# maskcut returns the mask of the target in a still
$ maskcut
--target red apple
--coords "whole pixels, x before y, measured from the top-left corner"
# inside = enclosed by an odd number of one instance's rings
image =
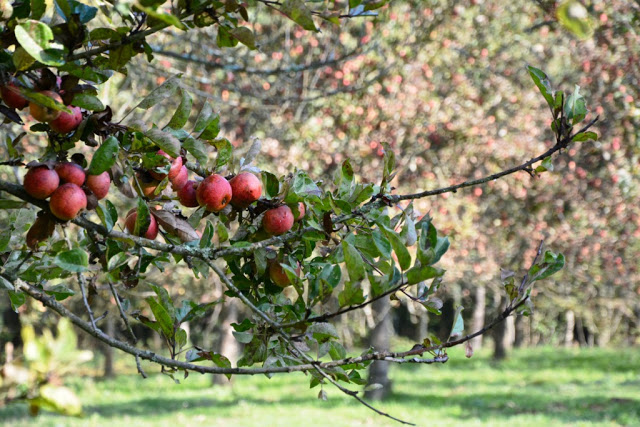
[[[83,168],[79,165],[75,163],[69,162],[65,162],[59,163],[55,166],[55,171],[59,176],[62,183],[67,183],[67,182],[75,184],[78,186],[84,185],[86,174]]]
[[[61,111],[52,109],[31,101],[29,105],[30,109],[30,113],[35,120],[42,122],[48,122],[52,121],[56,119],[61,115]],[[43,91],[39,94],[45,95],[57,102],[61,104],[63,103],[62,99],[58,93],[51,91]]]
[[[284,288],[292,284],[280,262],[274,260],[269,263],[269,276],[272,282],[278,286]],[[299,276],[301,271],[301,267],[299,263],[298,264],[296,270],[297,275]]]
[[[94,194],[98,200],[104,199],[108,193],[110,186],[110,178],[109,173],[106,171],[98,175],[87,175],[86,181],[86,185]]]
[[[232,190],[228,181],[223,177],[217,174],[214,174],[209,176],[199,184],[196,193],[197,200],[200,206],[204,206],[209,211],[218,212],[225,208],[229,203],[232,197]]]
[[[199,205],[196,194],[198,185],[195,181],[188,180],[186,184],[176,193],[179,199],[181,204],[186,207],[198,207]]]
[[[298,212],[297,216],[293,210],[292,211],[294,214],[294,221],[296,221],[296,222],[300,220],[304,217],[306,213],[306,209],[304,204],[303,202],[299,202],[298,205]]]
[[[187,183],[188,179],[188,171],[186,167],[185,166],[181,166],[181,167],[178,174],[172,179],[170,178],[173,190],[177,192],[178,191]]]
[[[174,160],[172,157],[162,150],[160,150],[156,153],[168,159],[171,163],[170,169],[168,173],[169,180],[172,181],[180,174],[183,164],[182,157],[178,157]],[[158,173],[154,171],[150,171],[150,174],[156,179],[160,181],[165,178],[167,174]]]
[[[66,134],[74,130],[79,126],[83,119],[80,107],[70,107],[72,113],[61,112],[59,117],[49,123],[51,129],[58,133],[62,134]]]
[[[37,199],[43,200],[50,196],[59,186],[60,180],[58,175],[55,170],[52,170],[45,166],[37,166],[39,167],[30,168],[24,178],[23,185],[26,192],[33,197]]]
[[[49,207],[53,215],[62,220],[70,220],[75,218],[81,211],[87,207],[87,198],[82,188],[72,183],[66,183],[56,189],[51,196]]]
[[[26,107],[29,103],[19,92],[19,87],[14,83],[12,82],[7,85],[0,87],[0,94],[4,102],[8,107],[20,110]]]
[[[262,193],[262,184],[261,180],[251,173],[245,172],[237,175],[229,181],[232,191],[232,195],[231,204],[236,207],[241,208],[245,208],[255,201],[259,199]]]
[[[294,221],[293,213],[287,205],[282,206],[266,211],[262,222],[264,230],[271,235],[280,235],[285,233],[292,228]]]
[[[158,233],[158,226],[157,221],[153,215],[150,215],[150,222],[146,232],[140,233],[140,237],[144,237],[148,239],[153,240],[157,237]],[[135,225],[137,217],[137,213],[135,210],[126,216],[125,225],[129,233],[133,234],[135,230]]]

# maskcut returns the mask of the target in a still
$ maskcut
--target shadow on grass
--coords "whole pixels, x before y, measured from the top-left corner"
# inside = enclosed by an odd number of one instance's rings
[[[462,420],[479,420],[492,422],[505,421],[512,417],[527,414],[543,414],[565,423],[614,421],[626,425],[640,423],[640,400],[615,398],[603,399],[599,397],[567,398],[555,400],[553,395],[531,395],[524,391],[520,393],[486,393],[448,397],[433,393],[395,393],[387,400],[378,404],[382,408],[386,406],[404,405],[413,406],[417,400],[428,406],[435,407],[445,412],[449,412],[448,408],[464,408],[455,418]],[[289,413],[295,413],[295,409],[302,406],[311,406],[309,396],[289,396],[274,400],[245,397],[237,397],[231,400],[222,400],[206,397],[185,400],[165,398],[144,398],[121,403],[105,404],[84,407],[86,416],[98,415],[103,419],[117,419],[125,415],[132,418],[153,416],[160,417],[174,413],[178,413],[187,416],[203,413],[221,418],[236,416],[239,408],[282,407]],[[358,406],[356,401],[335,400],[312,404],[323,410],[330,409],[340,406]],[[5,421],[30,419],[26,410],[16,414]]]

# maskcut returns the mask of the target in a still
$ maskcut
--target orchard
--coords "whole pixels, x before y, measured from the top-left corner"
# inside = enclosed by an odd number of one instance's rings
[[[359,387],[366,384],[366,369],[372,362],[430,364],[448,362],[447,348],[466,345],[469,358],[474,352],[469,342],[511,316],[532,314],[533,285],[564,268],[565,256],[535,240],[528,249],[533,261],[520,277],[505,271],[500,279],[507,302],[497,317],[476,331],[464,327],[461,307],[456,308],[447,336],[425,335],[411,347],[390,350],[371,348],[358,355],[348,355],[335,324],[343,315],[403,295],[437,316],[443,304],[436,295],[448,278],[440,262],[450,247],[450,239],[438,230],[437,212],[418,213],[413,201],[444,194],[456,197],[466,189],[524,174],[534,179],[553,169],[553,157],[597,136],[592,127],[599,118],[588,115],[587,102],[578,89],[555,87],[539,65],[525,68],[544,103],[554,141],[546,149],[499,172],[424,191],[398,194],[393,183],[402,154],[386,143],[380,143],[380,166],[376,182],[359,179],[349,158],[339,163],[332,181],[317,178],[309,171],[293,167],[283,175],[258,166],[263,149],[259,137],[237,147],[221,134],[221,123],[235,121],[235,116],[219,117],[210,102],[200,100],[183,87],[181,74],[171,76],[140,97],[129,111],[111,109],[97,94],[118,75],[135,72],[129,65],[137,55],[153,60],[152,36],[168,31],[197,32],[213,27],[218,38],[206,41],[233,56],[238,49],[256,50],[265,36],[249,17],[277,13],[288,18],[292,27],[309,34],[351,24],[353,19],[374,21],[388,1],[308,2],[298,1],[157,1],[101,3],[99,8],[73,0],[56,0],[55,6],[38,0],[29,2],[2,2],[0,73],[3,142],[8,146],[1,164],[16,171],[13,177],[3,173],[0,185],[3,224],[0,239],[0,289],[17,312],[31,299],[106,345],[128,354],[143,378],[147,375],[139,361],[150,361],[171,378],[187,381],[190,373],[221,374],[227,376],[304,372],[326,400],[326,387],[334,387],[382,415],[405,423],[400,414],[386,414],[363,399]],[[214,306],[232,301],[244,308],[243,317],[229,327],[244,350],[234,367],[227,356],[194,342],[186,325],[205,316]],[[213,300],[208,292],[188,299],[176,292],[177,268],[188,269],[194,281],[222,284],[225,294]],[[33,407],[73,413],[41,389],[49,385],[43,380],[15,399],[27,399]],[[151,351],[136,337],[135,329],[142,326],[162,338],[163,351]],[[118,317],[127,338],[116,337],[100,325],[108,315]],[[148,121],[150,111],[172,109],[162,121]],[[147,278],[160,271],[166,282],[153,282]],[[6,137],[5,128],[20,132],[16,138]]]

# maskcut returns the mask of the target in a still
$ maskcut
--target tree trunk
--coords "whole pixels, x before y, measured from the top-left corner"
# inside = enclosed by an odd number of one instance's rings
[[[493,357],[496,360],[504,360],[507,356],[507,346],[506,346],[508,334],[508,327],[506,319],[503,321],[498,323],[493,329],[494,350]],[[501,298],[501,301],[499,307],[499,312],[502,313],[506,308],[507,302],[505,298]]]
[[[574,339],[575,319],[575,313],[571,310],[567,310],[565,313],[566,326],[566,330],[564,340],[564,346],[568,348],[573,346]]]
[[[515,332],[514,347],[517,348],[528,345],[528,321],[529,317],[523,316],[517,316],[515,319]]]
[[[114,351],[112,347],[106,344],[101,347],[103,347],[102,352],[104,356],[104,364],[103,377],[112,377],[115,375],[114,366]],[[108,335],[113,337],[115,334],[115,321],[113,316],[107,316],[105,320],[106,322],[106,328],[105,333]]]
[[[377,323],[371,333],[369,340],[369,344],[377,351],[389,350],[389,341],[393,331],[393,327],[390,314],[391,305],[388,298],[382,298],[372,303],[373,313]],[[382,400],[390,394],[391,390],[391,382],[388,376],[389,366],[389,362],[375,361],[369,366],[368,385],[379,384],[365,392],[365,397],[374,400]]]
[[[231,299],[226,301],[224,306],[220,314],[220,339],[218,347],[218,352],[228,358],[234,367],[239,357],[240,350],[237,342],[232,333],[233,329],[231,323],[238,323],[238,311],[237,304]],[[212,384],[227,385],[231,382],[223,375],[212,375]]]
[[[471,330],[476,331],[480,330],[484,325],[485,320],[486,298],[486,288],[481,285],[477,285],[475,291],[475,304],[472,317],[472,326]],[[482,341],[483,335],[479,335],[471,340],[471,345],[474,350],[479,350],[482,346]]]

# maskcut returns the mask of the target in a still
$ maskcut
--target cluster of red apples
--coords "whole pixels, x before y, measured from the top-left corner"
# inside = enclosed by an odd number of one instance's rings
[[[173,158],[161,150],[157,153],[167,158],[171,163],[168,173],[162,174],[151,170],[148,174],[138,173],[137,178],[142,192],[146,197],[153,198],[157,187],[163,179],[168,178],[181,204],[186,207],[203,207],[210,212],[219,212],[223,210],[230,204],[237,210],[245,209],[262,196],[262,184],[260,179],[251,172],[242,172],[229,180],[218,174],[212,174],[199,182],[188,179],[188,170],[184,165],[181,157]],[[300,203],[298,207],[298,215],[294,216],[293,212],[289,206],[285,205],[270,209],[265,212],[262,223],[265,231],[272,235],[282,235],[291,229],[295,221],[303,217],[305,213],[304,203]],[[157,235],[157,228],[152,221],[145,237],[152,239]],[[135,220],[131,221],[135,225]]]
[[[22,96],[17,85],[13,82],[10,83],[0,88],[0,94],[4,103],[9,107],[14,109],[21,110],[28,106],[31,115],[36,121],[48,123],[51,129],[56,132],[62,134],[70,133],[78,127],[82,121],[83,116],[80,107],[68,106],[70,112],[60,111],[46,107],[34,102],[30,102]],[[40,94],[48,97],[60,104],[64,103],[59,93],[48,90],[40,92]]]
[[[181,157],[173,158],[161,150],[157,153],[167,158],[171,164],[167,174],[154,171],[137,173],[137,190],[144,196],[150,199],[155,198],[156,190],[162,180],[167,177],[181,204],[186,207],[202,207],[211,212],[220,212],[230,204],[237,210],[245,209],[262,196],[262,182],[255,174],[243,172],[228,180],[219,174],[213,174],[198,182],[188,179],[188,171]],[[107,171],[97,175],[89,175],[78,163],[66,162],[32,163],[24,179],[24,190],[35,199],[44,200],[49,199],[49,210],[57,218],[66,222],[75,218],[84,210],[95,208],[92,195],[99,201],[108,195],[111,180]],[[51,129],[60,134],[66,134],[76,130],[83,118],[80,107],[68,106],[70,113],[49,108],[25,99],[14,82],[0,87],[0,94],[4,103],[11,108],[21,110],[28,106],[31,116],[38,121],[48,123]],[[271,235],[280,235],[289,231],[295,222],[305,216],[305,205],[299,202],[296,216],[289,206],[283,205],[269,209],[264,213],[262,224],[264,230]],[[288,286],[290,281],[280,263],[272,260],[269,267],[269,274],[273,282],[280,287]],[[139,230],[139,236],[154,240],[158,234],[158,221],[150,214],[150,222],[146,230]],[[136,209],[131,209],[125,218],[125,226],[130,233],[134,234],[137,216]],[[59,93],[52,91],[39,92],[62,105],[63,101]],[[296,271],[300,272],[299,264]]]

